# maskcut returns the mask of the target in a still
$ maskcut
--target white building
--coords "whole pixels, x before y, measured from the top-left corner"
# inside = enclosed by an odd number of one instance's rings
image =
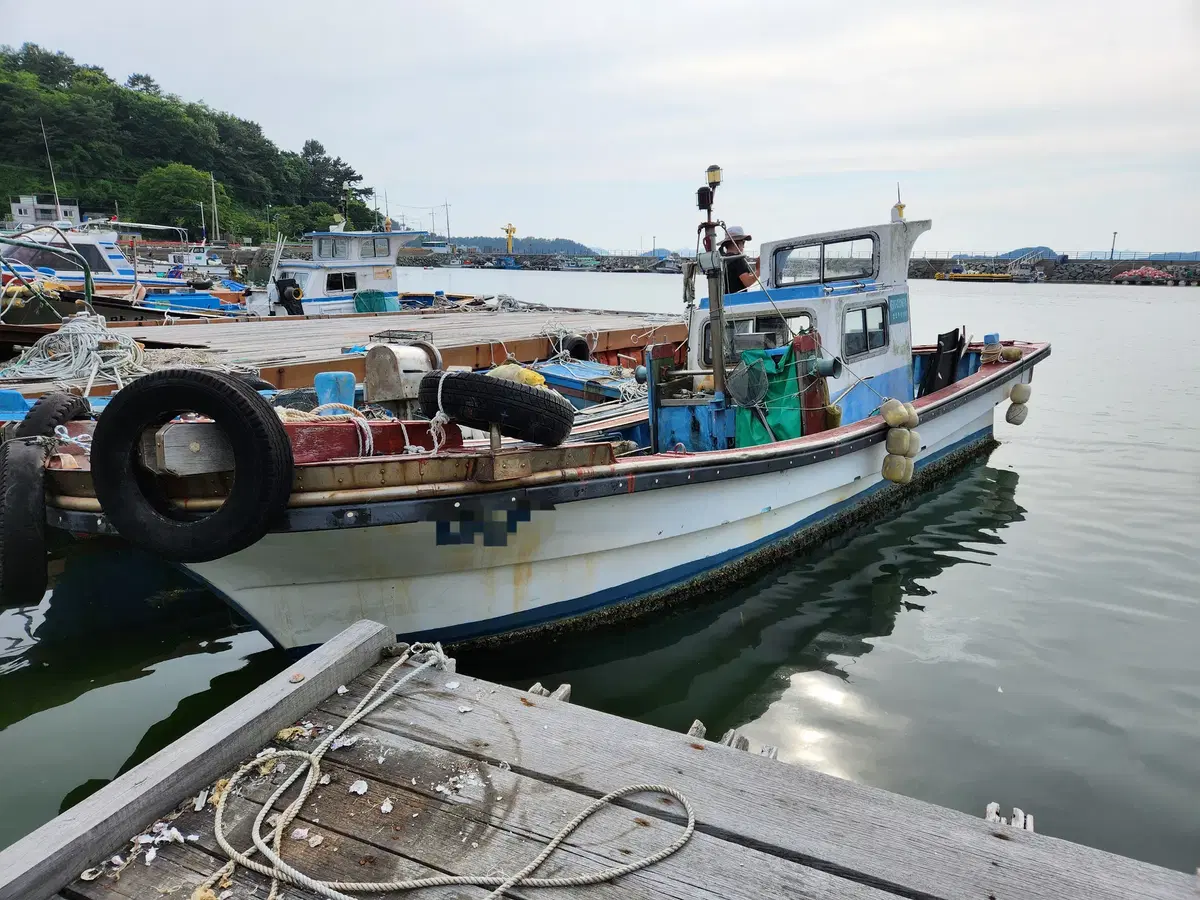
[[[69,221],[73,226],[78,226],[81,221],[78,201],[74,199],[60,199],[56,207],[54,195],[23,195],[10,198],[10,222],[13,227],[18,228],[27,226],[48,224],[63,220]]]

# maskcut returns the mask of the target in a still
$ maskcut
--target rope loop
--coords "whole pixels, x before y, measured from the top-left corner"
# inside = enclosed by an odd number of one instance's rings
[[[210,888],[223,878],[232,876],[238,864],[272,879],[267,900],[277,900],[281,883],[303,887],[331,900],[357,900],[350,894],[401,892],[433,887],[468,885],[493,889],[485,900],[493,900],[517,885],[530,888],[582,887],[610,881],[654,864],[679,851],[691,838],[695,830],[695,812],[686,797],[673,787],[654,784],[634,784],[615,790],[593,801],[560,830],[535,858],[512,875],[443,875],[382,883],[325,881],[313,878],[281,859],[281,840],[321,779],[320,760],[340,736],[393,697],[405,684],[432,667],[453,672],[453,662],[437,643],[407,646],[343,721],[311,751],[277,750],[269,754],[271,759],[296,758],[300,763],[265,801],[254,819],[251,835],[254,846],[243,852],[231,845],[224,824],[225,804],[239,782],[263,763],[263,754],[240,767],[231,777],[217,802],[214,824],[215,839],[230,860],[201,884],[200,888]],[[619,866],[586,874],[545,878],[530,877],[585,820],[616,800],[637,793],[657,793],[677,799],[687,814],[687,823],[681,834],[668,846],[644,858]],[[284,809],[273,828],[263,835],[264,822],[281,797],[303,775],[304,784],[296,800]],[[418,664],[381,691],[394,672],[410,661]],[[251,858],[257,853],[265,862]]]

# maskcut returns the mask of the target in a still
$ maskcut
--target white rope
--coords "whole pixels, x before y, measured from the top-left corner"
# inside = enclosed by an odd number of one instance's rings
[[[79,447],[85,455],[90,456],[92,438],[91,434],[85,433],[75,436],[70,436],[65,425],[57,425],[54,430],[54,437],[59,444],[71,444]]]
[[[449,371],[443,371],[439,379],[437,391],[437,401],[438,411],[429,422],[429,430],[433,445],[433,454],[438,453],[447,440],[445,426],[450,422],[450,418],[445,412],[443,407],[442,394],[443,387],[446,377],[450,374]]]
[[[425,448],[411,443],[407,429],[406,424],[402,418],[397,419],[401,427],[403,438],[403,452],[406,454],[425,453]]]
[[[232,874],[238,864],[272,879],[268,900],[275,900],[281,882],[307,888],[331,900],[355,900],[349,893],[386,893],[456,885],[495,888],[486,899],[499,898],[512,887],[579,887],[607,882],[655,864],[678,851],[689,841],[695,829],[695,814],[687,798],[673,787],[651,784],[636,784],[623,787],[595,800],[562,828],[535,859],[510,876],[478,875],[443,875],[382,883],[321,881],[298,870],[281,859],[281,839],[319,782],[321,758],[337,738],[392,697],[406,683],[432,666],[445,667],[448,661],[439,644],[417,644],[407,648],[370,689],[347,718],[312,751],[284,750],[271,754],[270,759],[296,758],[301,762],[264,803],[254,820],[251,835],[255,846],[242,853],[230,844],[223,825],[225,804],[240,779],[263,764],[262,755],[240,767],[229,780],[217,803],[214,826],[215,839],[231,860],[200,886],[209,887]],[[594,873],[550,878],[530,877],[583,822],[613,801],[635,793],[660,793],[678,800],[687,814],[687,827],[672,844],[640,860]],[[274,829],[263,836],[262,829],[269,812],[297,779],[307,772],[304,785],[297,799],[282,812]],[[420,664],[399,678],[375,700],[376,693],[401,665],[424,656]],[[256,850],[270,862],[269,866],[249,858]]]
[[[121,385],[149,372],[142,347],[129,336],[107,329],[103,316],[85,313],[79,313],[63,321],[58,330],[43,337],[0,371],[0,380],[14,379],[51,381],[67,386],[87,385],[87,391],[98,376],[103,376]]]

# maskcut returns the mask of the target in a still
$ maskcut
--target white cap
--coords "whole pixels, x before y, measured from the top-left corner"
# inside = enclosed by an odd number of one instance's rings
[[[739,225],[731,225],[726,229],[728,237],[725,242],[734,241],[748,241],[752,239],[752,236],[746,233],[743,227]]]

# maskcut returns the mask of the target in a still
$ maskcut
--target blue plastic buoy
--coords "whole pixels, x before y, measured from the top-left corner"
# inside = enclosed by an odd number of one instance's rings
[[[354,406],[355,392],[355,377],[353,373],[342,371],[318,373],[314,379],[314,386],[319,405],[338,403],[350,406]],[[339,414],[334,409],[322,414]]]

